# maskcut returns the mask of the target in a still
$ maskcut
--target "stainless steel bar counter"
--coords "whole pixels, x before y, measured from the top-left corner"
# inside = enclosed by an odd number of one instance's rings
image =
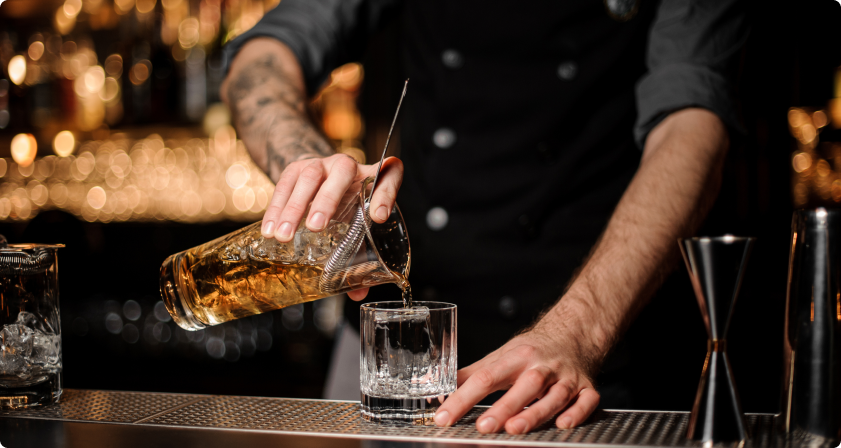
[[[361,418],[356,402],[255,397],[85,390],[65,390],[60,404],[39,408],[0,412],[0,445],[6,448],[45,447],[75,448],[136,447],[261,447],[439,447],[456,445],[489,446],[657,446],[696,447],[702,444],[684,439],[690,413],[682,412],[622,411],[601,410],[591,417],[585,425],[571,430],[560,430],[548,423],[526,435],[513,436],[506,434],[482,435],[475,430],[475,421],[484,408],[476,407],[455,426],[451,428],[390,426],[368,423]],[[745,447],[778,447],[815,446],[809,440],[785,437],[779,430],[772,414],[749,414],[747,420],[751,436]]]

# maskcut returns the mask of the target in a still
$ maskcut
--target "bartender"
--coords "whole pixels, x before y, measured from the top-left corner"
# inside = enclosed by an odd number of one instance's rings
[[[475,423],[479,432],[525,433],[553,417],[559,429],[578,426],[596,409],[601,399],[593,384],[606,356],[676,262],[677,238],[693,235],[715,199],[732,131],[739,128],[732,85],[734,68],[748,30],[742,5],[732,0],[689,1],[591,0],[506,2],[464,1],[284,0],[255,26],[225,46],[227,74],[221,93],[233,113],[237,129],[256,163],[277,183],[263,222],[262,235],[289,242],[301,218],[312,232],[324,229],[350,182],[376,174],[376,163],[366,166],[335,152],[308,117],[305,105],[335,67],[361,58],[369,38],[388,22],[399,21],[402,68],[411,85],[403,108],[400,158],[387,158],[370,208],[373,221],[383,222],[397,200],[410,230],[413,256],[410,278],[416,298],[456,303],[459,309],[459,389],[436,411],[435,424],[448,427],[491,393],[507,390]],[[343,356],[358,364],[358,332],[348,327],[339,343],[354,347]],[[376,287],[369,295],[394,300],[399,295],[393,287]],[[369,291],[353,291],[348,296],[360,301]],[[336,376],[357,378],[346,369]]]

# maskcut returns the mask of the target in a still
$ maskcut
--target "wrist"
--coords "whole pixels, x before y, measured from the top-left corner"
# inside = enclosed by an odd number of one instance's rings
[[[551,339],[556,346],[565,347],[572,350],[580,363],[580,367],[592,376],[598,372],[605,357],[615,342],[616,336],[616,326],[612,324],[603,307],[599,305],[594,293],[591,289],[581,284],[580,276],[554,307],[547,312],[534,326],[532,331],[544,337]]]

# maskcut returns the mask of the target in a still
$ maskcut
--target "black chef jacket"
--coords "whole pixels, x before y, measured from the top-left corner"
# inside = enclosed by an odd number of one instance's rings
[[[597,239],[636,170],[647,133],[669,113],[685,107],[703,107],[716,113],[730,128],[738,128],[731,85],[734,63],[748,31],[742,7],[734,0],[637,1],[637,13],[621,22],[611,15],[609,5],[628,2],[589,0],[494,2],[470,0],[284,0],[251,29],[225,46],[226,65],[246,40],[264,35],[283,41],[299,58],[309,94],[313,94],[335,67],[360,58],[369,37],[389,21],[399,21],[403,71],[411,80],[401,122],[401,157],[405,164],[405,178],[397,201],[407,222],[412,254],[410,278],[417,300],[449,301],[458,305],[459,366],[467,366],[503,344],[556,300]],[[368,300],[400,300],[398,290],[392,285],[373,288]],[[349,320],[358,326],[358,304],[349,301]]]

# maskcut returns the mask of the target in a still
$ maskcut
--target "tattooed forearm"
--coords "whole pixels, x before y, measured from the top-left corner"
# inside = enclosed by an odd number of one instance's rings
[[[305,105],[305,94],[287,77],[274,54],[268,54],[252,60],[240,70],[230,75],[226,92],[228,100],[238,132],[255,161],[275,182],[283,170],[289,163],[306,158],[328,156],[333,153],[331,146],[312,124],[307,115]]]

